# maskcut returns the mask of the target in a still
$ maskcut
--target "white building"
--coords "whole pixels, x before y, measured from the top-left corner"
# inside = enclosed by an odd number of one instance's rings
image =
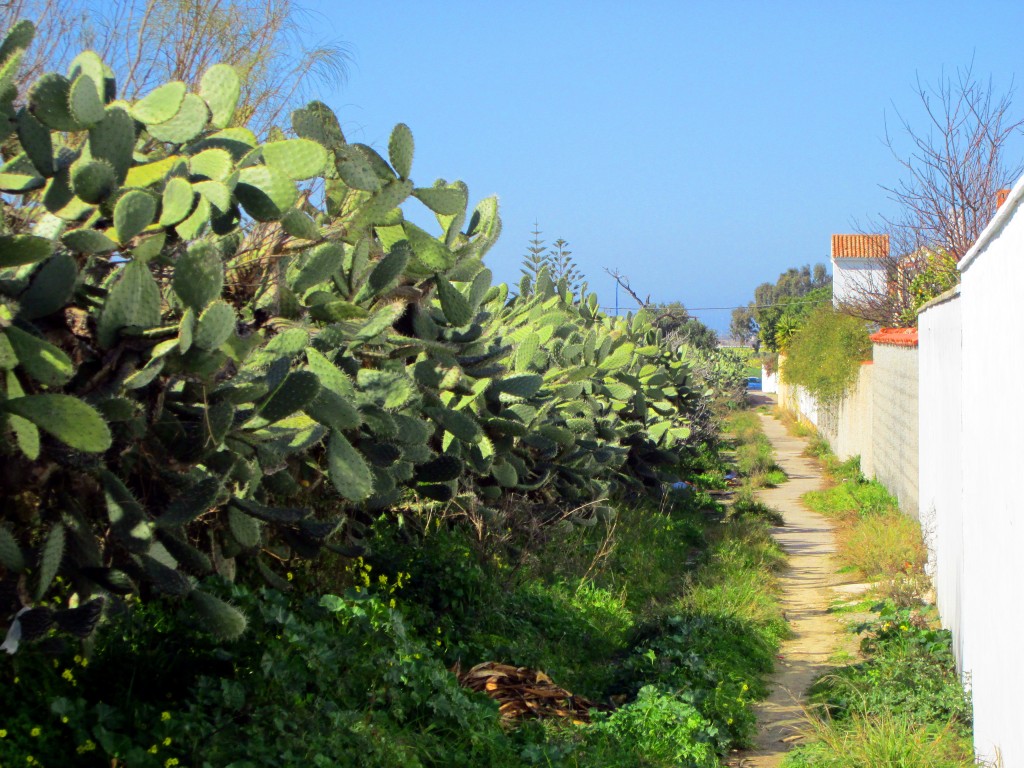
[[[833,303],[835,307],[854,305],[874,297],[885,296],[889,289],[887,274],[889,251],[889,235],[833,234],[831,242],[831,261],[833,281]]]

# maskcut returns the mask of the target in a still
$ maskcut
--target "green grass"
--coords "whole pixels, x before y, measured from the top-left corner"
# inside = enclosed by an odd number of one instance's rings
[[[745,410],[732,413],[725,423],[726,433],[733,441],[733,459],[737,470],[742,477],[748,478],[755,487],[780,484],[785,481],[785,474],[775,462],[773,447],[768,439],[764,434],[759,417],[755,411]]]
[[[956,674],[949,633],[938,628],[934,608],[922,607],[921,596],[928,583],[922,572],[926,555],[919,524],[899,511],[897,500],[882,486],[861,476],[858,459],[839,461],[820,437],[812,434],[808,452],[821,460],[833,486],[806,494],[803,501],[811,508],[835,520],[843,571],[856,571],[860,577],[878,581],[887,600],[870,607],[878,616],[855,629],[863,634],[860,659],[834,658],[834,663],[846,663],[814,684],[802,736],[810,742],[792,751],[783,763],[784,768],[861,768],[865,766],[892,766],[896,768],[965,768],[973,765],[970,704]],[[849,610],[864,610],[866,606],[859,602]]]
[[[876,606],[878,616],[861,629],[866,633],[862,642],[863,660],[843,667],[819,680],[811,690],[811,706],[804,735],[812,742],[793,751],[784,763],[785,768],[888,766],[959,768],[974,765],[971,744],[971,705],[957,677],[948,632],[934,628],[934,614],[895,608],[891,603]]]

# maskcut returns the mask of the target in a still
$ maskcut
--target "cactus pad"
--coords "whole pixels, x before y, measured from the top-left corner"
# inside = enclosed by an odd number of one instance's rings
[[[191,184],[186,179],[175,177],[168,180],[162,195],[162,208],[159,222],[160,226],[172,226],[184,220],[192,210],[195,197],[195,192]]]
[[[236,318],[234,309],[223,300],[216,300],[207,306],[199,317],[193,341],[197,348],[209,350],[216,349],[226,342],[235,330]]]
[[[62,131],[77,131],[85,127],[74,118],[69,105],[71,90],[71,82],[66,78],[56,73],[46,73],[35,83],[29,92],[28,100],[30,111],[41,123],[52,129]]]
[[[84,452],[101,452],[109,448],[112,440],[109,428],[94,408],[75,397],[59,394],[40,394],[9,399],[0,404],[0,408],[27,420],[71,447]]]
[[[115,343],[119,329],[133,327],[143,329],[157,326],[160,321],[161,296],[159,288],[148,267],[142,263],[134,261],[122,268],[121,276],[110,291],[98,323],[98,334],[101,345],[111,347]]]
[[[128,191],[118,199],[114,209],[114,228],[119,241],[122,245],[143,231],[155,218],[157,207],[157,203],[153,196],[141,190],[134,189]]]
[[[36,600],[41,600],[57,574],[64,556],[65,546],[65,529],[61,524],[57,524],[51,530],[42,548],[35,591]]]
[[[99,80],[99,85],[90,75],[82,73],[75,78],[70,87],[68,108],[75,122],[84,127],[88,127],[101,121],[105,117],[104,103],[100,91],[103,81]]]
[[[166,121],[154,124],[147,124],[147,129],[151,136],[159,141],[176,144],[182,144],[192,140],[200,134],[207,125],[210,115],[206,102],[196,94],[186,94],[177,113]]]
[[[303,409],[316,397],[320,390],[320,384],[318,378],[313,372],[300,370],[291,372],[287,376],[261,407],[259,412],[261,417],[270,422],[275,422]]]
[[[408,126],[403,123],[398,123],[393,129],[389,139],[389,158],[394,169],[402,179],[407,179],[410,175],[414,152],[414,142],[412,133]]]
[[[53,251],[53,242],[47,238],[31,235],[0,235],[0,268],[21,266],[41,261],[49,256]]]
[[[334,431],[331,436],[327,454],[329,475],[333,485],[340,495],[348,500],[357,502],[367,499],[373,492],[373,476],[366,462],[362,456],[341,433]]]
[[[0,563],[7,569],[15,573],[20,573],[25,569],[26,563],[24,555],[17,541],[9,529],[4,525],[0,523]]]
[[[236,194],[239,201],[249,214],[258,221],[269,221],[278,219],[289,209],[293,207],[298,198],[298,193],[292,180],[280,170],[265,165],[257,165],[240,170]]]
[[[247,621],[244,614],[240,610],[221,600],[197,589],[190,592],[189,597],[203,621],[202,628],[219,639],[230,641],[238,638],[243,634],[247,626]]]
[[[200,313],[211,301],[220,297],[224,283],[224,272],[220,254],[217,249],[207,243],[197,243],[176,261],[173,282],[174,291],[185,305]]]
[[[53,175],[56,170],[53,154],[53,145],[50,130],[35,118],[28,109],[22,108],[18,113],[16,118],[19,143],[37,171],[43,176],[48,177]]]
[[[327,150],[320,144],[309,139],[299,138],[268,142],[262,148],[264,163],[282,172],[288,177],[295,180],[301,180],[315,177],[323,173],[328,159]]]
[[[216,64],[209,68],[203,75],[200,82],[199,93],[208,105],[211,114],[210,123],[217,128],[225,128],[230,124],[239,100],[241,89],[241,83],[237,72],[232,66],[225,64]]]
[[[57,387],[67,382],[75,372],[72,361],[62,350],[46,341],[13,326],[4,332],[18,359],[19,363],[32,378],[48,387]]]
[[[187,88],[185,83],[180,81],[173,81],[157,87],[143,98],[135,103],[130,109],[131,116],[140,122],[147,124],[158,124],[166,122],[178,114],[183,105]]]
[[[454,266],[455,258],[453,254],[446,246],[431,235],[410,222],[406,222],[402,225],[414,253],[417,264],[426,270],[442,273]]]
[[[331,109],[323,103],[318,101],[312,101],[304,108],[292,112],[292,125],[295,132],[299,137],[311,139],[336,152],[346,141],[337,118]]]
[[[89,153],[94,160],[106,160],[115,169],[118,181],[122,182],[126,177],[133,163],[133,150],[135,142],[135,124],[130,115],[119,106],[108,106],[105,111],[105,118],[90,128],[88,141]]]
[[[66,233],[62,238],[63,244],[73,251],[86,254],[100,254],[113,252],[118,248],[117,243],[109,238],[101,232],[90,229],[78,229]]]
[[[117,186],[116,173],[112,165],[104,160],[94,160],[75,164],[71,167],[71,186],[77,196],[88,203],[99,203],[107,197]]]
[[[303,211],[296,209],[291,209],[284,214],[281,219],[281,226],[287,233],[293,237],[310,240],[318,240],[321,236],[320,230],[313,218]]]

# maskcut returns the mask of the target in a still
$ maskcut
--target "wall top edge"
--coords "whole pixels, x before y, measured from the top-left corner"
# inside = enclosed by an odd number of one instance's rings
[[[960,298],[960,285],[957,285],[938,295],[921,306],[918,311],[919,315],[929,309]]]
[[[999,233],[1015,212],[1024,197],[1024,175],[1017,180],[1005,201],[999,208],[994,216],[989,222],[975,243],[959,262],[958,266],[961,272],[966,271]]]
[[[881,330],[873,334],[868,338],[875,344],[899,346],[914,347],[918,346],[918,328],[882,328]]]

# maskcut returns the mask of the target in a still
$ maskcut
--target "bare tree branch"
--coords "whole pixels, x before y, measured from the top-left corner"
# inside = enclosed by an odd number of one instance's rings
[[[34,21],[38,32],[17,81],[20,94],[45,70],[63,70],[72,56],[85,48],[94,48],[117,74],[119,96],[133,100],[169,80],[182,80],[195,89],[203,73],[216,62],[230,63],[241,71],[243,88],[236,120],[263,134],[301,100],[305,100],[314,85],[333,85],[345,78],[349,55],[340,42],[310,43],[307,34],[318,26],[316,16],[293,0],[16,0],[0,5],[0,23],[5,29],[22,17]]]
[[[629,283],[629,279],[618,270],[612,270],[606,267],[603,270],[612,277],[637,303],[641,309],[647,308],[651,303],[649,293],[644,300],[633,290]]]
[[[1024,119],[1012,110],[1013,84],[1003,93],[996,92],[992,79],[977,79],[972,62],[951,75],[943,72],[933,85],[916,78],[915,94],[924,111],[925,124],[917,125],[894,105],[895,127],[885,122],[885,142],[902,170],[900,179],[891,186],[881,186],[897,206],[897,212],[858,228],[861,233],[886,233],[890,239],[890,254],[884,263],[884,286],[867,279],[853,288],[854,299],[843,305],[846,312],[885,325],[900,324],[913,317],[914,298],[908,289],[914,278],[934,257],[950,256],[958,262],[974,244],[994,214],[998,189],[1009,186],[1024,172],[1024,161],[1007,162],[1004,151],[1007,141],[1024,130]]]

